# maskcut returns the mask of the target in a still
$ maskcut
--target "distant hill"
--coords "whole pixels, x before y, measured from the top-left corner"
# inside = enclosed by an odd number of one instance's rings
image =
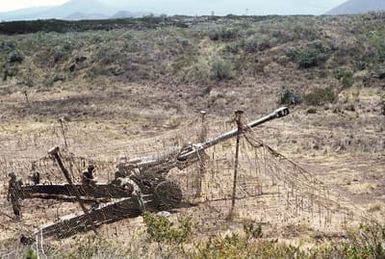
[[[120,11],[116,13],[110,18],[115,19],[129,18],[136,17],[136,14],[128,11],[122,11],[124,10]]]
[[[72,0],[64,4],[50,9],[46,11],[41,14],[42,18],[65,18],[74,14],[78,13],[82,13],[83,15],[92,14],[102,14],[106,16],[111,16],[116,10],[112,7],[106,4],[100,2],[96,0]]]
[[[139,17],[143,15],[127,11],[121,11],[123,8],[110,5],[104,2],[96,0],[70,0],[70,1],[61,5],[52,7],[47,7],[29,8],[10,12],[0,13],[0,21],[23,20],[51,19],[74,20],[82,20],[107,19],[112,17],[117,18]]]
[[[334,8],[325,14],[332,15],[342,15],[357,14],[361,14],[370,12],[375,11],[385,11],[385,0],[350,0]]]
[[[88,13],[76,12],[72,14],[66,17],[65,16],[65,20],[74,20],[72,21],[81,20],[92,20],[107,19],[110,17],[100,13]]]
[[[19,20],[26,20],[39,19],[38,14],[47,11],[53,7],[33,7],[31,8],[27,8],[14,11],[0,13],[0,21]]]

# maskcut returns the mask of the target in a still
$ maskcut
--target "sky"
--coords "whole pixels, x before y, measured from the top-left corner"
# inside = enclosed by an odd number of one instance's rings
[[[220,15],[232,13],[235,14],[307,14],[321,14],[346,1],[347,0],[99,0],[105,3],[131,7],[136,11],[163,13],[171,13],[198,14],[203,12],[207,13],[208,7]],[[40,6],[61,5],[69,0],[0,0],[0,12],[5,12],[25,8]]]
[[[27,8],[31,7],[44,6],[59,5],[64,3],[68,1],[69,0],[0,0],[0,12],[4,12]]]

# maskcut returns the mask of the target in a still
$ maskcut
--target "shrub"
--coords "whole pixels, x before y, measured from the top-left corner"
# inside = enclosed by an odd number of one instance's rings
[[[324,61],[328,58],[328,53],[329,49],[321,42],[317,41],[310,43],[305,47],[299,48],[294,48],[290,49],[287,53],[287,55],[292,61],[297,63],[299,67],[300,68],[304,69],[309,68],[316,66],[318,66]]]
[[[147,233],[151,240],[159,243],[174,244],[179,245],[187,241],[190,237],[192,233],[193,229],[192,219],[189,217],[179,218],[178,222],[178,226],[175,226],[173,222],[172,222],[167,218],[163,216],[156,215],[145,211],[143,218],[147,229]]]
[[[234,42],[227,44],[225,47],[224,51],[225,53],[238,54],[242,48],[242,44],[244,43],[237,42]]]
[[[321,54],[320,52],[314,49],[305,49],[297,53],[297,55],[296,60],[300,68],[308,68],[316,66],[320,63],[319,62]]]
[[[353,76],[353,72],[350,68],[342,67],[344,68],[340,68],[335,71],[335,78],[340,81],[343,87],[344,88],[348,88],[352,86],[354,82]]]
[[[126,32],[122,34],[123,39],[126,41],[130,41],[134,39],[134,35],[130,32]]]
[[[67,48],[64,47],[60,48],[61,47],[54,49],[53,58],[54,62],[56,63],[64,60],[69,56],[70,52]]]
[[[28,248],[25,253],[24,258],[27,259],[36,259],[39,257],[35,254],[37,253],[31,248]]]
[[[243,50],[248,53],[251,53],[259,51],[263,51],[267,49],[271,48],[271,46],[269,38],[261,36],[254,35],[252,36],[251,36],[244,41],[243,40],[242,46]]]
[[[238,36],[238,30],[232,27],[222,27],[211,30],[208,34],[209,38],[213,41],[217,41],[219,40],[224,41],[228,41],[234,39]]]
[[[196,258],[310,258],[385,258],[385,229],[382,225],[373,224],[371,225],[363,225],[357,230],[350,230],[345,241],[327,245],[313,247],[306,250],[301,249],[298,247],[275,241],[258,240],[253,242],[237,234],[217,235],[202,243],[198,248],[198,252],[191,257]]]
[[[324,104],[336,102],[337,98],[335,91],[330,87],[327,88],[320,89],[316,89],[309,93],[304,96],[304,100],[307,105],[319,106]]]
[[[300,95],[296,94],[293,90],[287,89],[281,94],[280,100],[280,104],[285,105],[297,105],[301,103],[302,101],[302,99]]]
[[[249,240],[253,238],[259,239],[257,238],[262,238],[263,234],[262,232],[262,228],[261,224],[254,224],[251,222],[243,225],[243,229],[246,235],[246,239]]]
[[[304,38],[310,40],[315,40],[320,36],[317,34],[317,30],[313,27],[315,26],[310,26],[299,24],[297,24],[292,30],[296,36],[297,39],[302,39]]]
[[[183,76],[183,80],[186,82],[191,82],[206,83],[209,81],[210,77],[210,67],[208,63],[208,62],[203,59],[200,59],[196,62],[186,70],[184,75]]]
[[[356,230],[348,231],[349,242],[343,245],[342,251],[346,258],[385,258],[385,227],[375,223],[366,225],[362,225]]]
[[[22,51],[17,50],[13,50],[8,56],[8,62],[11,63],[22,63],[24,59],[24,55],[20,52]]]
[[[117,61],[121,60],[122,56],[123,56],[122,52],[118,49],[113,47],[114,46],[101,45],[97,50],[95,54],[95,57],[96,61],[103,65],[107,65],[115,63],[117,63]]]
[[[224,80],[229,80],[234,78],[234,74],[233,67],[230,63],[222,59],[217,59],[211,64],[210,75],[211,80],[221,81]]]
[[[306,252],[302,252],[298,247],[277,243],[273,241],[259,241],[256,243],[251,243],[245,238],[233,233],[224,236],[218,235],[210,238],[208,242],[201,244],[197,253],[192,257],[197,258],[306,258]]]
[[[380,106],[381,110],[381,115],[384,115],[385,117],[385,93],[381,98]]]
[[[144,24],[150,28],[154,28],[155,27],[163,21],[167,19],[167,17],[161,16],[155,16],[154,14],[151,14],[144,16],[141,18],[140,19]]]
[[[385,38],[384,40],[385,35],[385,31],[372,31],[368,33],[368,35],[369,43],[374,50],[372,54],[372,61],[375,63],[381,63],[385,62]]]
[[[201,246],[198,250],[199,252],[193,257],[198,258],[234,258],[238,257],[241,258],[245,258],[250,255],[249,250],[247,246],[247,240],[243,238],[238,235],[233,233],[234,234],[229,234],[224,236],[218,235],[210,238],[208,242],[201,244]]]
[[[0,42],[0,51],[3,52],[8,52],[12,51],[16,49],[16,44],[13,42]]]
[[[187,39],[183,37],[176,37],[176,42],[182,46],[184,48],[189,46],[190,45],[190,41]]]

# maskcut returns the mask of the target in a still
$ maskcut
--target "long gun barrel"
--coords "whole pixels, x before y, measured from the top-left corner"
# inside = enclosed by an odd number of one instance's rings
[[[165,162],[162,158],[156,157],[148,157],[137,160],[133,163],[138,168],[142,171],[151,170],[152,167],[156,167],[163,163],[162,168],[166,169],[166,171],[172,168],[177,166],[177,162],[189,161],[189,159],[197,157],[197,154],[217,144],[225,141],[234,137],[238,134],[238,128],[232,130],[211,139],[205,142],[187,146],[178,152],[176,161],[169,161],[169,163]],[[288,107],[281,107],[273,112],[257,120],[251,122],[245,125],[244,129],[253,128],[272,120],[284,117],[290,114]]]
[[[185,152],[182,151],[178,157],[179,158],[177,159],[182,161],[186,159],[195,153],[200,151],[205,150],[221,142],[223,142],[234,137],[238,135],[238,128],[232,130],[214,138],[203,143],[196,145],[196,146],[195,150],[192,150]],[[279,118],[287,116],[289,113],[289,109],[286,107],[282,107],[267,115],[257,120],[253,121],[244,126],[245,129],[249,128],[253,128],[266,122]]]

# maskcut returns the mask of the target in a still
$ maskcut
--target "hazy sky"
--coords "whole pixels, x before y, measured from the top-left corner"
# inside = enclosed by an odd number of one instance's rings
[[[25,8],[39,6],[44,6],[57,5],[62,4],[68,1],[69,0],[0,0],[0,10],[1,12],[8,11]]]
[[[208,9],[214,11],[218,14],[227,14],[231,13],[238,14],[244,14],[248,8],[248,14],[321,14],[341,3],[347,0],[99,0],[106,3],[122,5],[131,7],[136,11],[147,11],[159,13],[168,13],[201,14],[202,12],[209,13]],[[0,0],[0,12],[13,10],[37,6],[58,5],[66,2],[69,0]]]

